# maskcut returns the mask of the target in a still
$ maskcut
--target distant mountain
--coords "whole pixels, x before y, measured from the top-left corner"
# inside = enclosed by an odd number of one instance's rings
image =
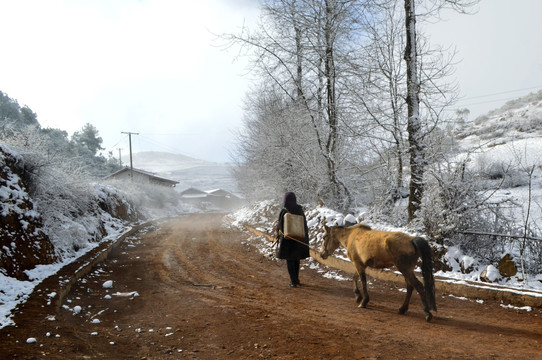
[[[182,169],[192,168],[193,167],[215,164],[183,155],[164,152],[149,152],[141,152],[133,154],[133,167],[158,173],[176,171]],[[129,155],[122,155],[122,161],[124,165],[129,166],[130,162]]]
[[[178,190],[182,191],[190,187],[193,187],[205,191],[215,189],[223,189],[238,194],[236,183],[231,173],[234,165],[230,163],[215,163],[189,157],[184,155],[161,152],[142,152],[133,154],[133,167],[154,173],[161,176],[181,182],[177,186]],[[128,166],[130,161],[129,156],[122,156],[123,165]]]

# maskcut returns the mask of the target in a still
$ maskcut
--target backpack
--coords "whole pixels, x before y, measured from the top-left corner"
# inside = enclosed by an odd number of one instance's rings
[[[305,238],[305,234],[304,217],[301,215],[297,215],[286,212],[283,219],[283,233],[285,238],[289,238],[291,239],[303,241]]]

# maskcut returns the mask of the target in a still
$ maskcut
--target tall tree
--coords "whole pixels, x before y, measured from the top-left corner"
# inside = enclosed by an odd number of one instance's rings
[[[426,162],[426,149],[420,116],[420,81],[418,75],[419,70],[418,59],[418,48],[416,24],[416,0],[404,0],[406,45],[404,54],[407,70],[407,94],[406,101],[408,109],[408,120],[407,125],[409,148],[408,148],[411,175],[409,189],[408,220],[409,222],[416,218],[416,212],[420,209],[422,201],[424,189],[423,179]],[[468,8],[478,3],[478,0],[430,0],[428,4],[430,8],[427,13],[433,12],[438,14],[441,9],[448,7],[460,12],[466,12]]]
[[[99,132],[94,126],[87,122],[80,131],[74,133],[71,140],[74,144],[86,149],[94,156],[96,155],[99,150],[104,150],[101,146],[103,139],[99,136]]]
[[[341,50],[347,49],[353,30],[350,23],[355,17],[358,1],[346,0],[264,0],[262,23],[254,34],[246,31],[238,35],[226,34],[224,38],[235,44],[240,44],[251,51],[254,67],[261,75],[276,84],[276,88],[282,90],[292,106],[302,111],[304,118],[310,124],[311,142],[316,146],[309,146],[326,165],[325,181],[318,181],[318,187],[312,191],[322,196],[328,205],[346,208],[351,200],[350,192],[341,178],[341,130],[340,123],[343,116],[340,104],[340,92],[337,79],[341,76],[337,62],[341,60]]]
[[[401,15],[403,10],[394,3],[368,14],[365,18],[364,24],[366,31],[367,44],[360,44],[359,56],[353,58],[349,68],[353,75],[349,79],[349,87],[352,98],[351,107],[360,115],[353,130],[355,135],[376,143],[372,151],[381,155],[390,171],[391,178],[386,180],[390,183],[385,192],[395,192],[403,186],[403,163],[406,126],[406,110],[404,96],[401,94],[406,93],[404,57],[404,21]]]
[[[408,112],[406,101],[407,87],[407,71],[405,57],[405,49],[406,45],[404,4],[396,1],[390,1],[374,8],[364,16],[365,41],[356,52],[357,56],[350,58],[348,71],[352,74],[347,78],[350,99],[349,107],[358,115],[351,124],[352,134],[357,138],[360,145],[365,144],[365,152],[369,160],[367,164],[359,164],[361,172],[371,173],[371,185],[376,207],[388,212],[396,201],[405,195],[403,188],[404,180],[409,173]],[[448,52],[432,45],[424,38],[423,34],[417,33],[417,57],[421,59],[417,71],[419,83],[419,118],[421,126],[421,137],[426,143],[429,134],[434,133],[434,129],[446,119],[442,111],[454,98],[454,88],[447,83],[447,77],[450,73],[453,56],[449,56]],[[433,149],[429,144],[424,155],[431,160]],[[428,138],[433,141],[435,135]],[[369,165],[373,170],[366,170]]]
[[[20,107],[19,103],[16,100],[12,99],[6,94],[0,91],[0,127],[3,131],[3,132],[22,129],[29,126],[41,127],[37,119],[37,115],[27,106]]]
[[[405,0],[405,21],[406,35],[405,58],[407,70],[407,95],[406,100],[408,111],[408,120],[407,124],[409,147],[410,164],[411,176],[409,188],[408,219],[409,222],[415,218],[416,213],[420,208],[423,195],[423,179],[425,164],[425,145],[424,147],[420,116],[419,83],[418,76],[416,30],[416,23],[415,0]]]
[[[286,191],[294,191],[304,201],[308,201],[314,198],[314,189],[318,188],[322,177],[323,169],[321,158],[314,155],[318,153],[313,149],[314,143],[310,141],[310,124],[304,111],[290,102],[281,91],[272,89],[272,85],[268,84],[264,88],[260,88],[247,96],[245,110],[244,126],[242,131],[239,135],[239,146],[237,150],[240,161],[235,173],[240,189],[251,199],[269,198],[270,194],[284,193]]]

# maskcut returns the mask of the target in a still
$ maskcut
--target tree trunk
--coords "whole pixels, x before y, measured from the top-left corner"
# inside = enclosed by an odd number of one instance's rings
[[[328,168],[328,172],[332,188],[332,196],[339,199],[339,187],[336,176],[335,159],[335,148],[337,136],[337,117],[335,93],[335,80],[334,45],[334,41],[332,32],[333,0],[325,0],[326,7],[325,26],[324,32],[325,38],[325,68],[326,84],[327,102],[326,106],[329,130],[326,146]]]
[[[407,66],[407,92],[408,122],[407,126],[409,146],[410,164],[411,176],[409,188],[410,191],[408,209],[408,220],[409,222],[416,218],[416,213],[420,208],[423,195],[423,183],[425,150],[424,148],[419,109],[419,82],[417,76],[417,69],[416,30],[415,0],[405,0],[405,12],[406,38],[405,59]]]
[[[339,199],[344,199],[346,203],[342,206],[345,210],[350,206],[351,200],[351,195],[347,188],[337,175],[337,162],[338,122],[338,116],[336,92],[336,72],[334,48],[335,46],[335,35],[334,22],[338,11],[336,0],[325,0],[325,13],[324,36],[325,46],[324,75],[326,79],[326,88],[327,98],[326,109],[329,132],[326,144],[326,152],[325,156],[327,161],[328,174],[332,192],[331,194],[335,202]]]
[[[303,92],[303,82],[302,84],[303,76],[303,64],[302,66],[303,58],[302,31],[296,19],[296,1],[294,0],[291,5],[291,13],[295,36],[295,40],[296,52],[295,54],[296,58],[296,77],[295,81],[296,91],[296,101],[301,101],[304,95]]]

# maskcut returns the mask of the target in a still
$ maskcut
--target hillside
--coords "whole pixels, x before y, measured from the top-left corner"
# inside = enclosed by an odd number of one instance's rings
[[[203,160],[196,159],[185,155],[162,152],[148,151],[150,152],[139,152],[133,154],[133,166],[145,170],[155,172],[161,174],[165,174],[180,170],[212,164]],[[122,161],[125,166],[130,164],[130,160],[129,155],[122,155]]]
[[[469,159],[469,164],[473,170],[482,174],[489,180],[488,184],[500,188],[495,193],[493,201],[502,201],[506,200],[511,204],[521,205],[512,215],[520,223],[524,222],[528,209],[530,218],[534,220],[532,227],[542,235],[542,168],[542,91],[538,92],[509,102],[502,107],[476,119],[472,122],[467,123],[457,130],[457,152],[462,156]],[[529,209],[529,189],[531,192]]]
[[[11,323],[11,311],[33,291],[34,287],[44,279],[103,243],[116,239],[133,225],[145,219],[163,217],[188,211],[189,207],[179,201],[172,189],[132,184],[125,190],[107,184],[93,183],[91,178],[84,177],[77,171],[68,171],[58,162],[52,162],[41,153],[26,148],[16,149],[0,141],[0,328]]]
[[[226,190],[233,193],[238,193],[237,186],[231,174],[233,165],[229,163],[215,163],[197,159],[182,155],[163,152],[142,152],[133,154],[133,167],[155,173],[158,175],[181,182],[177,186],[177,190],[182,191],[188,188],[193,187],[204,191],[218,188]],[[123,157],[123,165],[129,165],[129,157]]]
[[[480,116],[473,121],[464,123],[457,131],[456,135],[461,141],[462,145],[469,147],[478,145],[493,146],[508,143],[519,139],[538,138],[542,137],[542,91],[509,102],[500,108],[492,111],[485,115]]]

